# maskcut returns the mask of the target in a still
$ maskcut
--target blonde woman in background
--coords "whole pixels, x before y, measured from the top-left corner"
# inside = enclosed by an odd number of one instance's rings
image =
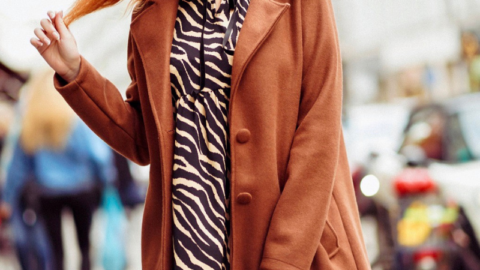
[[[22,129],[14,150],[11,162],[8,167],[6,185],[3,191],[3,209],[8,205],[15,205],[19,203],[19,195],[27,180],[32,177],[37,187],[40,217],[45,223],[46,230],[52,249],[53,270],[63,270],[63,248],[61,236],[61,213],[64,208],[68,208],[73,214],[82,261],[81,266],[82,270],[90,269],[89,252],[89,234],[94,210],[98,201],[98,184],[104,184],[111,181],[115,178],[111,149],[98,138],[74,113],[52,86],[51,79],[53,75],[52,71],[45,71],[36,75],[30,85],[30,95],[22,125]]]

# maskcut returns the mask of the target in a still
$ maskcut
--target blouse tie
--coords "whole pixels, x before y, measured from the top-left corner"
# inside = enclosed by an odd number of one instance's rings
[[[205,87],[205,68],[204,45],[204,33],[207,15],[207,5],[209,0],[204,0],[203,7],[203,12],[202,31],[200,49],[200,70],[201,76],[200,87],[198,91],[197,89],[198,92]],[[228,0],[229,2],[229,7],[234,10],[233,14],[230,19],[222,42],[222,47],[225,48],[225,46],[232,31],[235,24],[236,16],[235,8],[236,4],[236,0]]]

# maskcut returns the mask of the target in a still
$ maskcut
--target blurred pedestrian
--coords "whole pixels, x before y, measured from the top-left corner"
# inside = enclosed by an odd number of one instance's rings
[[[31,184],[33,181],[33,176],[29,175],[28,180],[18,192],[16,200],[10,204],[4,203],[0,203],[0,214],[4,220],[8,220],[3,228],[11,227],[11,236],[17,257],[19,265],[23,270],[51,270],[51,251],[44,224],[38,218],[38,204],[32,195],[36,194],[34,188]],[[2,122],[8,123],[8,132],[5,137],[1,155],[0,165],[2,181],[8,169],[12,156],[13,151],[18,141],[22,119],[28,99],[28,90],[32,87],[26,87],[21,93],[20,99],[16,104],[10,116],[10,121],[5,122],[10,114],[2,112]],[[5,189],[3,184],[0,202],[4,201]],[[37,83],[34,79],[29,85]]]
[[[7,172],[6,185],[4,191],[4,208],[17,203],[20,192],[26,184],[29,177],[33,178],[33,188],[29,188],[29,195],[34,198],[29,201],[37,201],[39,206],[39,217],[44,221],[49,241],[52,248],[53,270],[62,270],[64,266],[61,220],[62,211],[67,208],[71,211],[74,220],[78,242],[82,257],[81,270],[90,270],[90,245],[89,236],[93,213],[99,202],[101,187],[105,184],[114,180],[115,174],[111,149],[98,138],[74,113],[52,86],[51,81],[52,71],[47,71],[39,74],[32,84],[30,97],[23,121],[19,139],[14,149],[12,159]]]
[[[130,26],[128,49],[128,70],[132,81],[123,100],[116,87],[104,77],[79,53],[75,39],[67,26],[70,22],[96,10],[116,4],[120,0],[78,0],[64,20],[62,12],[48,12],[49,19],[42,19],[30,42],[56,72],[53,78],[55,87],[86,123],[115,150],[143,166],[151,163],[150,182],[146,197],[142,236],[142,257],[143,269],[284,269],[369,269],[343,137],[341,121],[342,103],[342,64],[331,0],[296,0],[282,1],[260,0],[132,0],[135,5]]]

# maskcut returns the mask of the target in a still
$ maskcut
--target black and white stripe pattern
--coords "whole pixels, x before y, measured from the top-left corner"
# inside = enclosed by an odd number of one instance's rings
[[[228,241],[230,235],[229,200],[229,177],[230,173],[229,134],[227,119],[229,105],[231,73],[234,50],[250,0],[237,0],[235,11],[230,10],[228,0],[223,0],[219,9],[215,11],[215,0],[180,0],[172,45],[170,65],[172,97],[176,126],[172,190],[174,269],[230,269],[230,253]],[[203,31],[205,74],[205,86],[200,90],[200,48],[202,32]],[[237,12],[235,26],[225,47],[221,47],[225,31],[233,12]],[[202,25],[203,21],[204,2],[207,9],[207,16],[205,26]]]

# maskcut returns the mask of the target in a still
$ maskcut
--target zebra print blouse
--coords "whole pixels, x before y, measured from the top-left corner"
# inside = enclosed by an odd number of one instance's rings
[[[214,0],[180,0],[176,20],[172,45],[170,65],[173,114],[176,124],[172,189],[174,269],[230,269],[230,224],[229,209],[230,149],[227,119],[230,96],[231,73],[234,51],[250,0],[223,0],[217,11]]]

